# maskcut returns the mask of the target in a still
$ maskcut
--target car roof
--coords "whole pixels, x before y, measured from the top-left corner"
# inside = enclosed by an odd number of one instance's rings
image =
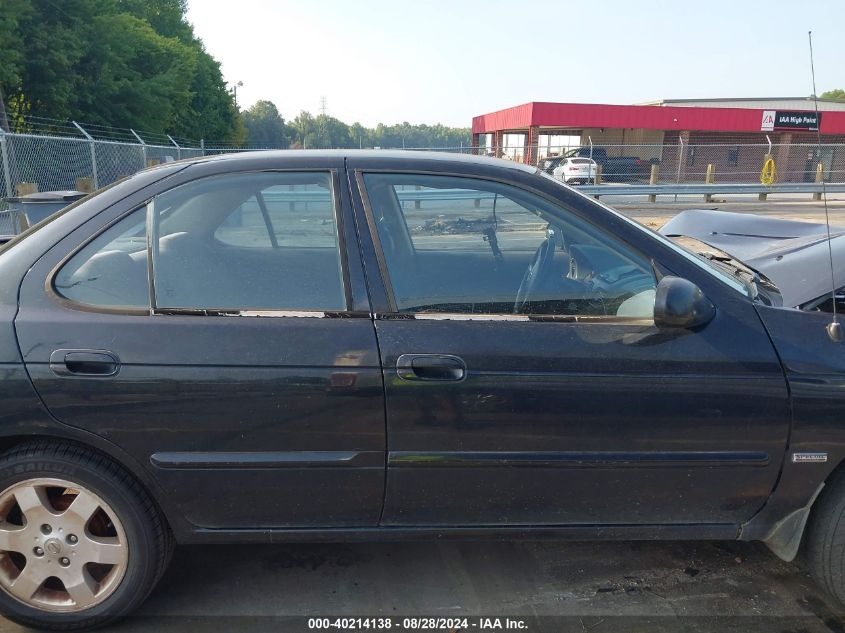
[[[366,150],[344,149],[322,150],[256,150],[185,159],[176,162],[184,164],[219,162],[260,161],[263,157],[269,164],[281,159],[294,160],[298,157],[307,158],[342,158],[383,159],[417,163],[450,162],[462,164],[507,168],[528,173],[536,173],[537,167],[504,159],[478,155],[435,151],[403,150]],[[155,170],[173,162],[149,168]]]

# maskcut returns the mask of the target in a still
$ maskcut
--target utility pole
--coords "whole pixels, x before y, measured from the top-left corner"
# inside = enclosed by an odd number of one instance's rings
[[[325,117],[327,114],[327,100],[326,96],[321,96],[320,101],[320,107],[321,115]]]

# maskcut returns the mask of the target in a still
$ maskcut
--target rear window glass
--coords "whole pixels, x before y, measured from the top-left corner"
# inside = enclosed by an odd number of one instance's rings
[[[61,295],[79,304],[113,308],[148,309],[150,305],[148,278],[146,219],[145,206],[131,213],[108,229],[77,253],[63,266],[54,279],[54,288]]]
[[[263,172],[214,176],[192,182],[162,194],[154,202],[157,238],[153,254],[156,307],[164,309],[189,309],[234,311],[275,310],[338,311],[346,308],[342,263],[336,221],[335,199],[331,174],[327,172]]]
[[[252,195],[235,209],[216,230],[214,236],[219,242],[233,247],[254,248],[265,248],[278,247],[300,247],[305,245],[333,249],[337,247],[337,235],[334,220],[334,204],[332,191],[326,182],[321,182],[277,185],[272,185]]]
[[[249,311],[276,310],[339,311],[347,308],[341,252],[337,228],[333,179],[330,172],[254,172],[206,177],[169,190],[110,227],[69,259],[52,280],[57,293],[79,304],[95,307],[131,309],[180,309],[208,311]],[[152,238],[148,240],[148,220]]]

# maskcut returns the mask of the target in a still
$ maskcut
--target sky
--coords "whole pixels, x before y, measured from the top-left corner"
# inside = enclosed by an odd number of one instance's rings
[[[242,109],[263,98],[274,102],[287,121],[303,110],[318,114],[325,96],[327,113],[351,124],[356,121],[368,126],[404,122],[469,126],[473,116],[532,101],[628,104],[665,98],[759,97],[805,96],[812,93],[807,32],[813,30],[818,93],[845,85],[845,0],[674,0],[238,0],[189,0],[188,18],[209,52],[217,59],[230,86],[243,81],[236,94]]]

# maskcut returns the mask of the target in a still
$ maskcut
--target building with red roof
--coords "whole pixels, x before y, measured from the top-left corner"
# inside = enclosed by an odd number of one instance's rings
[[[707,164],[714,164],[717,171],[760,172],[762,157],[771,152],[781,173],[790,175],[789,180],[803,180],[808,168],[821,160],[827,172],[845,168],[845,102],[804,97],[668,100],[632,105],[532,102],[474,117],[472,123],[473,145],[485,148],[488,153],[534,164],[544,157],[556,155],[568,147],[591,144],[605,147],[609,156],[635,155],[650,163],[681,168],[684,172],[700,173]],[[820,156],[818,150],[818,131],[824,145]]]

